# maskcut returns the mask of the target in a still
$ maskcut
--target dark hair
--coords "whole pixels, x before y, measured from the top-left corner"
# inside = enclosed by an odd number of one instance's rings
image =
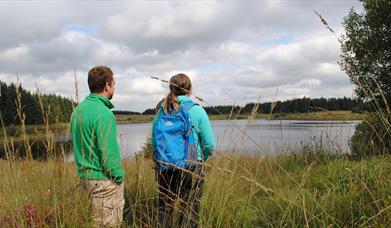
[[[186,75],[182,73],[181,73],[171,77],[170,82],[170,87],[169,85],[170,91],[168,95],[167,95],[163,101],[164,112],[168,113],[173,109],[174,109],[179,112],[179,104],[177,98],[177,96],[182,95],[188,95],[191,93],[192,85],[190,78]]]
[[[97,66],[93,68],[88,72],[88,82],[89,88],[91,93],[99,93],[103,91],[107,83],[112,83],[113,81],[113,73],[111,69],[105,66]]]

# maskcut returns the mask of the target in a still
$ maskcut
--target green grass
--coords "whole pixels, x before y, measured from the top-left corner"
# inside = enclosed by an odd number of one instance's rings
[[[145,123],[152,122],[154,117],[154,115],[136,115],[120,114],[122,115],[117,115],[115,116],[118,124],[133,123]]]
[[[361,120],[365,118],[366,114],[357,113],[353,113],[350,111],[318,111],[320,112],[297,113],[283,113],[263,114],[258,114],[253,118],[258,119],[284,120]],[[209,119],[216,120],[225,120],[229,118],[229,115],[211,115]],[[250,117],[247,115],[241,114],[239,115],[234,115],[230,118],[235,119],[247,119]]]
[[[208,161],[200,222],[205,227],[302,227],[307,225],[311,227],[325,227],[331,225],[335,227],[368,226],[381,226],[386,227],[391,225],[391,157],[387,156],[361,161],[352,161],[342,156],[330,155],[323,153],[312,154],[304,151],[301,155],[286,155],[275,158],[262,159],[241,157],[216,157]],[[73,227],[88,226],[90,217],[87,196],[78,188],[74,164],[65,164],[61,161],[51,160],[45,162],[29,161],[6,161],[0,160],[0,228],[18,224],[24,227],[32,224],[50,227]],[[157,190],[152,160],[140,158],[136,160],[124,160],[127,177],[125,183],[126,211],[126,224],[136,227],[157,225],[155,221]]]
[[[318,112],[298,113],[283,114],[279,114],[279,113],[273,115],[272,119],[301,120],[361,120],[365,118],[367,114],[357,113],[353,113],[350,111],[322,111]]]
[[[271,115],[269,114],[258,114],[254,117],[257,119],[262,119],[285,120],[361,120],[365,118],[366,114],[357,113],[353,113],[350,111],[322,111],[318,112],[298,113],[276,113]],[[116,115],[117,123],[140,123],[151,122],[155,116],[152,115]],[[228,115],[209,115],[210,120],[226,120],[231,117]],[[238,115],[234,114],[230,119],[248,119],[250,115],[246,114],[242,114]]]
[[[45,135],[47,131],[55,135],[61,134],[69,132],[69,123],[56,123],[58,124],[53,124],[49,125],[47,130],[45,125],[26,125],[25,127],[25,131],[24,133],[31,139],[35,139],[46,138],[46,135]],[[0,127],[0,140],[1,144],[5,140],[5,136],[10,137],[11,137],[16,141],[19,139],[21,139],[23,135],[23,131],[22,126],[18,125],[14,125],[12,126],[8,126],[4,128]]]

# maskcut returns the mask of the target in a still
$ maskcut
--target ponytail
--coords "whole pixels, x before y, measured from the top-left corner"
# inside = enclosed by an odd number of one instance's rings
[[[172,109],[173,109],[178,112],[179,110],[179,103],[176,95],[172,92],[170,92],[165,98],[163,102],[163,104],[164,112],[168,114],[169,113],[170,113]]]

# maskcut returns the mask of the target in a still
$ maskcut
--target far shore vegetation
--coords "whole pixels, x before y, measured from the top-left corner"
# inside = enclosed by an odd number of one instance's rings
[[[318,111],[320,112],[297,113],[283,113],[261,114],[257,114],[254,119],[277,120],[305,120],[328,121],[340,121],[359,120],[363,120],[367,115],[367,113],[355,113],[351,111]],[[154,119],[154,115],[149,115],[120,114],[116,115],[117,124],[140,123],[145,123],[150,122]],[[232,115],[226,114],[218,115],[209,115],[210,120],[244,120],[249,118],[249,114],[238,114]]]
[[[354,113],[351,111],[319,111],[321,112],[298,113],[285,113],[263,114],[257,114],[254,119],[275,120],[303,120],[326,121],[361,121],[369,114],[365,113]],[[115,115],[118,124],[148,123],[152,122],[154,115],[121,114]],[[22,127],[18,125],[11,125],[0,129],[0,143],[7,137],[12,137],[14,141],[23,140],[22,136],[23,132]],[[37,125],[25,125],[25,134],[29,135],[30,139],[37,139],[44,138],[47,130],[45,125],[41,124]],[[55,135],[66,134],[69,130],[69,123],[57,123],[48,125],[48,130]],[[241,114],[237,115],[209,115],[210,120],[247,120],[250,116],[247,114]]]

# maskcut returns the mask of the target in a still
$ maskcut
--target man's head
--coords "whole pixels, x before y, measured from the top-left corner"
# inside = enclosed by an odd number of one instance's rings
[[[115,89],[115,81],[113,75],[113,73],[111,69],[105,66],[97,66],[93,68],[88,72],[88,82],[89,88],[91,93],[96,93],[106,97],[109,99],[112,99]]]

